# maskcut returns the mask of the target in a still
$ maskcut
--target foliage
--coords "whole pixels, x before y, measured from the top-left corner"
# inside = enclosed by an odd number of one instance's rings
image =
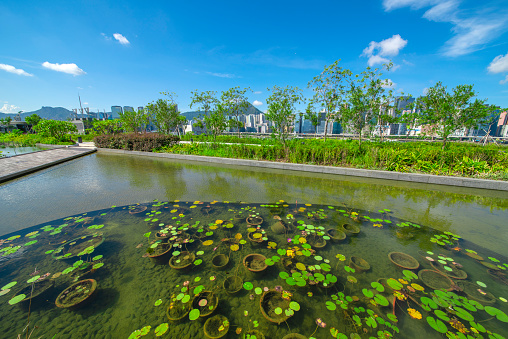
[[[26,116],[25,118],[25,122],[30,125],[31,125],[31,129],[39,123],[42,119],[40,116],[35,113],[34,113],[29,116]]]
[[[63,141],[63,139],[68,133],[73,132],[77,132],[77,127],[72,123],[67,121],[53,120],[41,120],[37,125],[33,127],[36,132],[42,136],[47,137],[52,137],[58,140]]]
[[[238,138],[240,135],[240,128],[243,127],[243,123],[240,120],[240,115],[246,110],[249,105],[249,103],[245,95],[246,92],[251,89],[247,88],[242,89],[238,86],[222,92],[221,97],[221,103],[224,109],[225,116],[234,116],[234,119],[229,120],[228,123],[229,127],[236,128],[238,133]]]
[[[476,94],[473,89],[473,85],[458,85],[449,93],[446,86],[443,86],[441,82],[437,82],[433,87],[429,88],[427,94],[420,98],[418,107],[421,111],[423,123],[429,124],[430,130],[443,138],[443,143],[442,148],[445,149],[447,140],[452,133],[461,128],[473,128],[483,123],[485,119],[497,108],[485,105],[485,100],[476,99],[472,101]]]
[[[69,145],[74,143],[67,140],[68,141],[61,141],[53,137],[44,137],[40,135],[34,134],[20,134],[20,135],[13,133],[5,133],[0,135],[0,143],[11,143],[17,146],[23,147],[30,146],[34,146],[38,143],[45,144],[52,144]]]
[[[307,106],[304,118],[310,121],[314,128],[314,131],[317,136],[317,126],[319,125],[320,121],[320,115],[313,106],[312,102],[310,102]],[[325,123],[325,135],[326,133],[326,125]]]
[[[221,134],[227,127],[226,116],[225,117],[227,107],[216,98],[216,91],[209,91],[199,92],[191,92],[192,95],[190,107],[197,106],[206,113],[201,116],[202,120],[200,127],[203,127],[203,121],[207,131],[207,132],[212,134],[214,141],[217,136]]]
[[[121,123],[119,119],[115,119],[111,120],[95,120],[92,122],[93,128],[98,134],[113,134],[120,133],[122,130]]]
[[[418,142],[390,143],[367,142],[360,148],[359,142],[354,140],[330,140],[325,141],[321,139],[307,140],[303,143],[298,139],[288,141],[287,148],[290,154],[286,156],[286,149],[281,145],[261,146],[240,144],[230,145],[220,145],[213,149],[205,144],[196,143],[163,148],[165,152],[236,158],[275,161],[284,161],[295,163],[349,167],[363,168],[403,172],[422,173],[508,180],[508,154],[503,146],[491,145],[483,146],[471,144],[452,143],[444,152],[437,143]]]
[[[346,82],[351,75],[351,71],[338,66],[339,59],[329,66],[326,66],[321,74],[315,77],[308,83],[308,87],[314,87],[314,95],[312,99],[312,103],[319,103],[321,111],[325,113],[325,126],[324,139],[326,140],[328,125],[331,121],[341,121],[341,114],[346,102],[347,97]]]
[[[136,132],[145,131],[146,127],[149,123],[149,115],[143,110],[141,109],[136,111],[134,110],[128,110],[120,113],[120,119],[122,126],[123,130],[127,132]]]
[[[165,95],[170,99],[160,99],[147,105],[146,108],[151,120],[156,127],[159,133],[165,134],[169,134],[174,131],[180,136],[180,128],[185,124],[186,120],[185,116],[181,115],[178,110],[178,106],[173,97],[176,96],[172,93],[166,92],[161,92],[161,94]]]
[[[301,90],[297,87],[293,87],[289,86],[282,88],[275,86],[271,89],[272,93],[267,99],[267,104],[268,108],[266,118],[273,123],[275,132],[278,139],[286,149],[286,142],[289,136],[293,131],[295,115],[295,105],[304,101]]]
[[[148,133],[142,134],[133,133],[129,134],[107,135],[101,135],[94,138],[95,145],[98,147],[103,148],[122,149],[134,151],[142,151],[149,152],[162,147],[171,147],[179,141],[179,137],[171,135],[164,135],[156,133]]]

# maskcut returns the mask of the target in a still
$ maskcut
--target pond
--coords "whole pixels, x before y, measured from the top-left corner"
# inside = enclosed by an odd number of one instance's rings
[[[0,231],[4,234],[0,251],[0,329],[5,337],[16,337],[25,327],[30,316],[29,332],[36,326],[33,337],[53,338],[135,338],[148,331],[147,337],[203,338],[206,318],[216,327],[210,331],[225,338],[248,337],[249,331],[260,331],[268,338],[281,338],[291,333],[300,333],[306,337],[325,338],[349,336],[418,338],[425,336],[443,337],[442,332],[478,331],[483,337],[506,337],[506,229],[506,200],[498,192],[449,189],[429,185],[407,187],[402,183],[290,172],[211,165],[140,157],[95,154],[0,185]],[[83,303],[69,308],[59,308],[55,303],[84,299]],[[404,265],[417,261],[418,267],[401,268],[391,261]],[[38,293],[31,304],[21,300]],[[177,315],[185,314],[180,321],[169,320]],[[92,298],[84,298],[93,289]],[[70,286],[84,280],[84,285]]]
[[[36,152],[39,151],[44,150],[47,148],[38,147],[32,146],[34,147],[14,147],[0,144],[0,156],[4,156],[9,157],[11,156],[23,154]]]

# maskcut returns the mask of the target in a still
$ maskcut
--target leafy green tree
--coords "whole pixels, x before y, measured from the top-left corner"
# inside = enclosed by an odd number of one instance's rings
[[[29,116],[25,117],[25,122],[30,125],[30,130],[32,130],[34,126],[36,126],[42,119],[40,116],[35,113],[34,113]]]
[[[406,136],[409,136],[411,132],[415,130],[417,126],[421,125],[422,121],[421,110],[416,108],[416,107],[420,106],[419,103],[420,98],[417,98],[415,102],[410,103],[406,106],[406,110],[396,119],[396,122],[406,124]]]
[[[0,125],[6,126],[7,131],[10,127],[10,125],[9,125],[12,120],[13,119],[9,116],[8,116],[4,118],[0,118]]]
[[[216,97],[216,91],[211,91],[197,92],[191,92],[192,95],[190,107],[197,106],[199,110],[205,111],[201,118],[208,133],[212,134],[214,142],[217,136],[221,134],[226,129],[227,125],[226,117],[225,113],[226,111],[223,105]]]
[[[368,67],[362,73],[349,78],[349,86],[347,90],[348,101],[344,109],[343,120],[354,133],[358,134],[359,138],[359,146],[361,149],[362,134],[367,128],[370,132],[378,123],[387,118],[386,112],[390,107],[390,103],[393,99],[391,90],[387,89],[388,81],[381,79],[382,74],[378,68],[374,69]],[[392,66],[391,62],[382,66],[389,71]]]
[[[268,106],[266,118],[273,123],[274,129],[278,139],[282,144],[287,154],[287,140],[289,136],[293,131],[295,118],[295,105],[304,101],[302,91],[297,87],[286,86],[285,88],[281,88],[275,85],[272,89],[267,89],[273,93],[267,98],[267,106]]]
[[[238,137],[240,137],[240,128],[243,127],[243,123],[240,120],[240,115],[242,115],[248,107],[249,103],[245,94],[245,93],[251,89],[249,88],[242,89],[238,86],[222,92],[220,100],[225,112],[225,116],[232,116],[235,118],[228,121],[229,127],[237,129]]]
[[[147,105],[147,110],[151,120],[156,127],[160,133],[166,134],[170,134],[172,132],[176,132],[180,136],[180,128],[182,124],[186,121],[185,117],[179,113],[177,104],[174,99],[176,95],[173,93],[165,92],[161,92],[161,94],[165,95],[170,99],[160,99]]]
[[[119,119],[115,119],[111,120],[94,120],[92,123],[93,128],[97,133],[102,135],[104,134],[108,134],[108,135],[120,133],[122,131],[122,127],[121,122]]]
[[[149,123],[149,115],[142,109],[136,110],[138,111],[133,110],[131,111],[129,110],[119,114],[122,127],[126,132],[133,132],[146,131],[146,128]]]
[[[67,121],[55,120],[50,120],[42,119],[35,127],[34,125],[34,130],[40,135],[46,137],[53,137],[59,140],[63,141],[66,134],[73,132],[75,133],[78,132],[77,127],[72,123]]]
[[[321,74],[315,77],[308,83],[308,87],[313,87],[314,95],[311,101],[319,105],[321,112],[325,113],[325,126],[324,139],[326,140],[329,122],[340,121],[342,117],[342,113],[347,97],[347,80],[351,75],[351,71],[347,69],[344,69],[338,65],[340,60],[336,60],[333,64],[326,66]]]
[[[315,132],[315,136],[317,136],[317,127],[320,123],[320,115],[318,111],[317,113],[315,107],[313,107],[312,102],[308,102],[310,103],[307,105],[304,117],[305,119],[310,121],[314,128]]]
[[[447,87],[438,81],[433,87],[429,88],[425,96],[420,98],[417,108],[421,110],[422,118],[423,122],[429,125],[430,130],[440,136],[443,140],[442,148],[444,151],[448,139],[450,135],[459,129],[464,128],[474,128],[485,122],[485,121],[497,107],[485,105],[486,99],[482,100],[475,98],[477,94],[473,89],[473,85],[459,85],[454,88],[451,93],[447,91]]]

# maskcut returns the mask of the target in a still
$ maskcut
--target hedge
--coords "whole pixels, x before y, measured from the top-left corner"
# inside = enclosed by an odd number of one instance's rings
[[[95,136],[94,140],[95,146],[101,148],[122,149],[126,150],[151,152],[155,149],[159,149],[163,147],[170,147],[176,144],[181,139],[177,136],[160,134],[156,133],[145,133],[141,134],[133,133],[128,134],[106,135]]]

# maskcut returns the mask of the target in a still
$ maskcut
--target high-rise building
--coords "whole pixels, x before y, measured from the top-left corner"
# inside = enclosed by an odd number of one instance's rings
[[[111,106],[111,111],[113,119],[114,118],[118,118],[123,112],[123,111],[121,106]]]
[[[135,109],[131,106],[124,106],[123,109],[124,112],[130,111],[131,112],[135,111],[133,110]]]

